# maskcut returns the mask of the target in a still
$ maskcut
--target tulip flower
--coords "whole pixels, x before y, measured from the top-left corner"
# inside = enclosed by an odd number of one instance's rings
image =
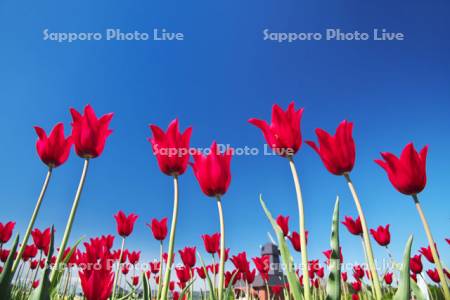
[[[183,263],[186,267],[192,268],[195,266],[196,262],[196,247],[185,247],[184,249],[180,250],[179,251],[180,256]]]
[[[206,279],[206,275],[205,271],[203,267],[199,267],[195,268],[199,277],[203,280]]]
[[[425,187],[427,179],[426,172],[426,159],[428,150],[428,146],[426,146],[418,153],[411,142],[403,150],[399,158],[392,153],[384,152],[380,154],[384,160],[375,160],[386,172],[391,183],[398,191],[406,195],[411,195],[412,197],[421,220],[427,237],[433,259],[438,273],[445,298],[450,300],[450,291],[448,287],[444,273],[430,228],[419,201],[418,195]]]
[[[64,126],[62,123],[58,123],[51,132],[48,137],[46,133],[41,127],[35,126],[34,128],[39,138],[36,144],[36,148],[39,156],[42,161],[50,168],[55,168],[63,164],[68,158],[70,153],[70,149],[72,144],[72,140],[71,136],[64,138]]]
[[[281,294],[282,290],[283,290],[283,286],[279,285],[274,285],[276,286],[271,286],[271,293],[272,291],[273,295],[277,295]]]
[[[224,279],[225,249],[225,229],[221,197],[227,192],[231,179],[230,163],[232,156],[232,149],[228,148],[224,153],[220,153],[216,142],[213,142],[208,155],[204,155],[199,152],[193,154],[194,163],[191,164],[196,178],[204,194],[210,197],[215,197],[217,201],[220,225],[220,252],[219,275],[219,283],[218,300],[222,300],[223,293]]]
[[[22,256],[22,260],[26,262],[27,261],[32,258],[33,258],[37,255],[38,249],[35,244],[30,244],[32,245],[26,245]]]
[[[42,251],[46,254],[48,254],[51,237],[51,230],[52,229],[48,228],[43,231],[38,230],[40,229],[35,228],[31,233],[34,243],[37,248],[38,249]]]
[[[448,238],[445,239],[448,244],[450,245],[450,239],[446,239]]]
[[[384,275],[384,280],[386,284],[391,285],[393,280],[393,273],[391,272],[389,272]]]
[[[39,285],[40,281],[38,280],[36,280],[32,282],[32,288],[35,289],[38,287],[39,287]]]
[[[246,252],[242,252],[234,256],[232,256],[231,261],[239,272],[243,273],[244,274],[248,272],[250,267],[249,263],[247,259]]]
[[[277,154],[288,159],[293,177],[296,192],[299,215],[299,224],[300,242],[302,250],[301,255],[302,265],[307,265],[308,261],[306,245],[305,222],[303,199],[300,186],[298,174],[293,158],[300,148],[302,143],[302,137],[300,127],[303,109],[295,110],[295,105],[293,101],[284,112],[278,105],[274,105],[272,109],[272,121],[270,125],[265,121],[257,119],[250,119],[249,122],[261,129],[268,144]],[[311,294],[308,271],[303,267],[303,274],[305,278],[304,295],[305,300],[311,300]]]
[[[121,272],[123,275],[127,275],[128,274],[130,269],[130,265],[128,264],[123,264],[121,268]]]
[[[293,247],[297,252],[301,252],[302,248],[301,247],[300,236],[297,231],[293,231],[290,236],[287,236],[289,240],[290,240]],[[307,244],[308,234],[309,234],[308,231],[305,231],[306,242]]]
[[[410,269],[413,273],[417,274],[421,273],[423,269],[423,265],[421,259],[422,256],[420,255],[414,255],[414,256],[410,258]]]
[[[163,259],[164,263],[168,265],[168,253],[163,253]],[[173,263],[175,259],[175,253],[173,253],[172,256],[171,260],[172,262]]]
[[[432,252],[429,246],[427,247],[423,247],[418,251],[423,255],[424,255],[429,262],[434,264],[435,262],[434,258],[432,254]],[[439,252],[438,255],[439,257]],[[436,245],[435,246],[436,248]]]
[[[358,294],[352,294],[352,300],[359,300],[360,299]]]
[[[175,291],[172,293],[172,299],[175,300],[179,300],[180,295],[179,292]]]
[[[263,279],[263,280],[267,281],[268,279],[268,274],[270,270],[270,256],[266,255],[264,255],[260,257],[256,257],[252,258],[256,268]]]
[[[151,273],[155,274],[159,273],[161,264],[159,261],[154,261],[149,263],[150,267],[150,269]]]
[[[355,265],[353,268],[353,274],[355,278],[356,279],[358,280],[363,278],[364,276],[364,269],[359,265]]]
[[[380,226],[376,229],[378,230],[370,229],[370,233],[371,233],[373,237],[377,242],[380,246],[386,246],[390,243],[390,239],[389,224],[388,224],[384,227]]]
[[[342,271],[341,276],[343,282],[347,282],[348,277],[347,272],[343,272]]]
[[[175,288],[175,282],[174,281],[170,281],[169,286],[169,290],[172,292]]]
[[[4,224],[0,222],[0,249],[1,247],[1,246],[9,241],[12,235],[14,227],[15,227],[15,222],[9,222],[5,224]]]
[[[355,144],[352,135],[353,123],[344,120],[339,125],[334,136],[319,128],[315,130],[318,137],[319,147],[313,141],[305,141],[310,146],[317,152],[328,171],[335,175],[343,175],[352,171],[355,161]]]
[[[166,238],[167,234],[167,218],[163,218],[159,221],[156,219],[152,219],[151,224],[147,224],[147,225],[151,230],[155,239],[159,241],[163,241]]]
[[[138,217],[136,214],[132,213],[127,216],[125,214],[123,211],[119,211],[114,217],[116,219],[117,225],[117,230],[119,235],[124,238],[128,237],[132,232],[133,230],[134,224]]]
[[[229,256],[230,248],[226,248],[224,254],[224,259],[225,263],[227,261]],[[217,254],[219,255],[219,259],[221,257],[220,252],[220,248],[218,252],[217,250]]]
[[[177,277],[180,282],[184,283],[188,282],[191,278],[191,270],[189,267],[183,266],[181,267],[176,267],[175,269]]]
[[[218,273],[219,269],[219,264],[217,263],[218,264],[212,263],[214,264],[211,264],[207,266],[206,265],[206,270],[211,273],[215,275]]]
[[[327,265],[329,265],[330,260],[332,252],[332,250],[330,249],[323,252],[323,253],[327,259],[326,262]],[[342,247],[339,247],[340,253],[340,263],[342,264],[343,262]]]
[[[205,249],[206,251],[207,252],[213,255],[220,250],[220,233],[216,233],[212,235],[209,235],[205,234],[201,236],[203,240]]]
[[[139,276],[133,276],[132,279],[132,283],[135,287],[136,286],[139,284]]]
[[[154,137],[148,139],[152,145],[153,151],[156,157],[160,168],[163,173],[170,176],[181,175],[186,171],[188,165],[189,157],[190,138],[192,131],[191,127],[187,128],[183,134],[179,130],[178,119],[174,119],[169,125],[166,133],[159,127],[155,125],[149,125]]]
[[[10,253],[10,250],[5,249],[1,249],[0,252],[0,261],[4,263],[5,263]]]
[[[37,260],[31,260],[30,263],[30,268],[31,270],[35,270],[37,267],[39,263],[39,261]]]
[[[245,279],[247,283],[247,284],[251,285],[254,282],[256,274],[256,269],[251,270],[253,271],[247,271],[249,272],[245,273]]]
[[[361,291],[362,286],[361,281],[357,280],[355,281],[352,283],[351,282],[352,287],[356,294],[357,293],[360,291]]]
[[[240,272],[237,270],[232,271],[234,272],[226,271],[224,275],[225,279],[225,281],[224,282],[226,287],[228,287],[231,281],[232,278],[233,280],[232,284],[234,285],[237,281],[238,279],[238,275],[236,275],[235,276],[236,272]],[[234,280],[233,277],[233,275],[234,276]]]
[[[289,216],[283,217],[285,216],[279,215],[276,220],[276,222],[282,231],[284,236],[288,236],[289,232],[289,225],[288,227]]]
[[[353,220],[353,218],[349,216],[345,216],[345,220],[341,223],[344,225],[345,225],[349,232],[354,235],[361,235],[363,231],[362,228],[360,217],[357,217],[356,220]]]
[[[440,283],[440,280],[439,275],[436,269],[430,269],[426,271],[426,272],[430,279],[436,283]]]
[[[128,253],[128,260],[132,265],[136,265],[139,262],[141,251],[133,251]]]

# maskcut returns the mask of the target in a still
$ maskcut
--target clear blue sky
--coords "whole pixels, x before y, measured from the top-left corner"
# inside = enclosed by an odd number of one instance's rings
[[[150,122],[165,127],[175,117],[179,117],[182,128],[193,126],[192,146],[208,147],[213,139],[236,146],[262,147],[264,141],[259,130],[247,123],[249,117],[270,118],[271,104],[278,103],[284,107],[292,100],[305,109],[302,128],[305,139],[315,139],[314,130],[317,126],[332,131],[345,118],[355,122],[354,134],[357,146],[357,162],[352,176],[360,194],[370,227],[391,223],[392,237],[391,249],[399,260],[408,234],[415,233],[414,252],[427,241],[411,199],[395,192],[382,169],[373,162],[379,152],[387,150],[399,153],[406,142],[415,141],[417,148],[429,144],[428,185],[420,197],[445,264],[450,264],[448,246],[443,239],[449,236],[450,209],[448,203],[450,127],[450,44],[448,37],[450,3],[439,0],[430,5],[421,1],[402,3],[382,0],[376,3],[353,1],[326,4],[303,1],[289,1],[266,3],[259,1],[198,1],[194,4],[176,2],[134,1],[19,2],[8,0],[0,2],[0,125],[2,145],[0,152],[0,221],[17,220],[17,230],[24,231],[46,172],[35,151],[36,136],[32,126],[39,125],[48,130],[58,121],[65,122],[67,134],[70,127],[69,107],[81,109],[89,102],[99,114],[115,112],[111,126],[114,130],[101,157],[92,161],[72,235],[72,241],[83,235],[92,236],[115,232],[114,214],[120,209],[139,214],[134,234],[128,240],[129,249],[142,249],[147,260],[156,256],[158,247],[144,224],[152,218],[172,215],[172,180],[160,172],[148,142]],[[258,194],[262,193],[273,213],[291,214],[291,228],[298,228],[294,187],[287,161],[280,157],[233,157],[231,187],[223,200],[227,227],[227,243],[234,253],[246,249],[251,257],[259,253],[259,245],[267,241],[267,232],[271,230],[258,201]],[[304,145],[296,157],[305,199],[306,225],[310,233],[310,257],[323,259],[322,251],[329,248],[329,229],[334,200],[337,194],[342,198],[341,215],[356,215],[353,201],[343,179],[329,174],[315,153]],[[199,235],[218,231],[218,222],[215,202],[202,194],[191,169],[180,179],[181,199],[176,246],[192,245],[203,246]],[[82,169],[82,160],[72,153],[67,163],[55,171],[37,222],[38,227],[56,226],[59,243]],[[42,41],[42,30],[47,29],[58,32],[102,32],[107,28],[119,28],[123,31],[149,31],[159,28],[185,33],[185,41],[179,42],[130,41],[126,42],[101,41],[65,43]],[[339,28],[346,31],[372,31],[374,27],[405,33],[406,40],[394,42],[360,41],[305,41],[288,44],[264,41],[262,31],[323,32],[326,28]],[[341,227],[344,258],[363,261],[360,242]],[[374,245],[376,258],[385,258],[384,249]]]

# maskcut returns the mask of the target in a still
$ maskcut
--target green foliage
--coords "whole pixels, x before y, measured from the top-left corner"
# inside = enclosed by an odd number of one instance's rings
[[[143,271],[142,275],[143,289],[143,300],[151,300],[151,294],[150,292],[148,280],[146,275]]]
[[[11,290],[12,288],[11,283],[15,272],[12,271],[12,268],[14,260],[14,256],[17,250],[19,239],[19,235],[16,235],[13,245],[11,249],[8,257],[5,263],[4,262],[3,270],[0,276],[0,299],[11,299]]]
[[[332,252],[331,252],[329,265],[330,271],[326,287],[327,296],[326,297],[327,300],[339,300],[341,295],[340,272],[341,267],[340,260],[339,234],[339,197],[337,197],[335,204],[334,211],[332,219],[332,223],[330,243]]]
[[[413,238],[412,234],[408,240],[404,251],[403,264],[401,269],[401,273],[400,278],[398,289],[393,298],[393,300],[408,300],[411,298],[410,279],[410,265],[409,267],[410,259],[411,249]]]
[[[199,253],[198,254],[199,258],[201,262],[202,267],[206,275],[206,277],[209,289],[209,299],[211,300],[215,300],[217,299],[212,282],[208,272],[205,266],[204,261]]]
[[[50,300],[51,298],[51,285],[50,280],[49,278],[51,269],[50,267],[51,259],[53,254],[54,248],[54,228],[52,225],[51,232],[51,237],[48,254],[47,257],[44,269],[42,270],[42,274],[40,283],[38,288],[32,293],[31,298],[33,300]]]

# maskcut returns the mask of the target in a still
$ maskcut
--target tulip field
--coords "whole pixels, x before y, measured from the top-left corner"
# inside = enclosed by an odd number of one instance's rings
[[[232,181],[232,160],[234,153],[232,147],[222,150],[214,140],[207,152],[192,148],[190,141],[193,131],[191,127],[181,131],[178,118],[171,122],[166,130],[156,125],[150,125],[151,136],[148,140],[162,175],[173,183],[173,214],[161,219],[152,219],[147,225],[158,245],[158,257],[151,261],[143,261],[140,251],[128,251],[127,238],[132,235],[138,215],[132,212],[125,213],[118,207],[113,221],[117,226],[117,234],[83,237],[71,245],[72,229],[77,222],[77,212],[90,165],[100,160],[112,131],[110,127],[113,112],[98,117],[91,106],[87,105],[82,113],[71,108],[71,135],[65,136],[64,124],[58,123],[48,134],[43,128],[35,126],[37,155],[48,170],[34,207],[22,213],[31,216],[25,232],[17,232],[14,220],[0,220],[0,300],[50,300],[77,299],[98,300],[141,299],[145,300],[186,299],[218,300],[249,299],[336,300],[342,299],[450,300],[449,284],[450,274],[438,253],[449,252],[450,239],[436,241],[421,205],[421,194],[427,184],[426,163],[428,147],[417,150],[412,143],[406,145],[399,155],[384,151],[375,162],[386,175],[386,185],[391,185],[400,193],[399,197],[409,197],[408,205],[414,205],[428,242],[416,254],[412,250],[414,236],[400,237],[406,242],[403,253],[395,253],[401,260],[395,261],[388,247],[391,241],[390,224],[367,224],[363,201],[351,176],[355,164],[356,150],[353,134],[353,123],[345,120],[338,125],[334,134],[316,128],[317,141],[303,141],[301,127],[303,109],[296,108],[293,101],[286,109],[273,105],[271,123],[255,118],[247,120],[261,134],[261,143],[265,143],[279,156],[266,159],[283,159],[290,169],[294,186],[298,210],[294,218],[300,221],[294,224],[287,215],[281,215],[259,195],[259,209],[271,226],[274,243],[269,243],[260,256],[248,257],[246,252],[232,253],[227,245],[227,234],[222,202]],[[303,196],[295,159],[304,143],[315,152],[331,176],[329,180],[340,180],[349,190],[358,214],[354,216],[341,215],[339,197],[329,209],[329,244],[323,245],[324,253],[309,253],[307,228],[313,227],[305,217],[304,203],[311,200]],[[188,169],[192,171],[203,194],[216,202],[217,217],[211,216],[220,231],[199,236],[207,255],[200,255],[198,249],[177,243],[177,224],[180,196],[178,180]],[[58,175],[57,169],[66,162],[72,151],[84,162],[78,186],[73,189],[74,196],[71,210],[63,213],[68,216],[65,228],[57,228],[62,233],[62,240],[55,239],[55,227],[39,228],[35,227],[47,189],[52,187],[52,178]],[[361,241],[364,261],[348,266],[351,258],[342,253],[340,236],[348,235]],[[379,267],[373,251],[375,247],[385,248],[390,259],[388,269]],[[301,260],[294,260],[294,253],[300,253]]]

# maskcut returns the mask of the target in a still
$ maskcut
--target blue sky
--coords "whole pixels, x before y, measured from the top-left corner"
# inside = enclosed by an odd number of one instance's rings
[[[0,221],[17,220],[17,230],[24,231],[46,172],[35,151],[36,138],[32,125],[40,125],[49,131],[56,122],[63,121],[69,134],[70,106],[80,110],[89,102],[99,114],[114,112],[111,135],[102,156],[92,162],[72,233],[72,241],[83,235],[92,236],[115,232],[114,214],[120,209],[139,214],[135,231],[127,242],[129,249],[142,249],[145,260],[157,256],[158,246],[144,224],[152,218],[172,215],[172,180],[160,172],[147,139],[150,135],[148,123],[166,127],[171,120],[178,117],[182,128],[193,126],[192,146],[208,147],[212,140],[238,147],[263,147],[264,140],[260,131],[246,122],[251,117],[269,119],[272,104],[277,103],[285,107],[292,100],[305,109],[302,127],[304,139],[315,139],[314,130],[317,126],[333,132],[340,120],[347,119],[355,123],[354,135],[357,146],[357,162],[352,176],[359,192],[370,228],[391,223],[392,237],[391,250],[399,260],[408,235],[414,233],[413,251],[426,244],[425,234],[411,199],[394,191],[381,169],[373,161],[380,151],[391,151],[398,154],[406,143],[413,141],[419,147],[429,144],[428,185],[420,197],[445,265],[450,262],[448,247],[450,210],[447,199],[450,141],[445,133],[450,131],[450,67],[448,32],[448,1],[435,1],[432,6],[417,0],[407,3],[350,1],[324,4],[301,1],[263,3],[259,1],[198,2],[194,5],[172,1],[125,1],[29,2],[25,4],[9,0],[0,2],[0,34],[2,41],[0,52],[0,126],[2,141],[0,160],[1,204]],[[232,161],[232,184],[223,201],[226,221],[227,243],[233,253],[245,250],[252,256],[259,254],[259,245],[267,241],[267,233],[271,230],[257,199],[261,192],[273,214],[290,214],[292,228],[298,228],[295,193],[287,160],[281,158],[260,155],[235,157]],[[304,145],[295,158],[304,194],[310,257],[323,259],[322,251],[329,248],[329,231],[335,195],[341,195],[341,215],[356,215],[354,204],[343,178],[330,175],[312,150]],[[180,178],[180,210],[176,247],[187,245],[203,246],[199,235],[218,231],[218,221],[215,202],[202,194],[191,170]],[[37,222],[38,227],[56,226],[58,243],[61,238],[81,171],[82,161],[73,151],[67,163],[55,171]],[[376,28],[405,33],[405,41],[306,41],[291,43],[264,42],[262,30],[267,29],[274,32],[323,32],[329,27],[370,32]],[[107,28],[119,28],[123,31],[151,31],[155,28],[184,33],[186,40],[175,42],[138,41],[95,41],[60,43],[42,40],[45,28],[53,32],[103,32]],[[344,259],[364,261],[360,241],[352,236],[341,225]],[[386,257],[384,249],[374,244],[376,258]]]

